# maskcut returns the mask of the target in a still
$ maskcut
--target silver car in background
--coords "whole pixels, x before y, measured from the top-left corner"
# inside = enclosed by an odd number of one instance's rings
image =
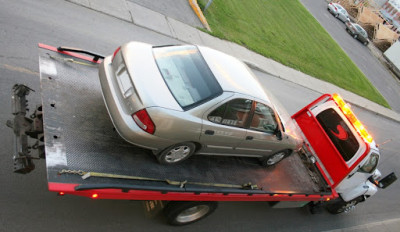
[[[364,44],[366,46],[369,44],[368,35],[366,31],[358,24],[349,22],[347,22],[345,23],[346,27],[346,30],[353,38],[358,40]]]
[[[113,124],[120,135],[127,141],[138,146],[152,150],[161,164],[179,163],[193,154],[258,157],[266,166],[274,165],[301,147],[301,140],[292,122],[281,109],[277,109],[268,95],[245,64],[234,57],[206,47],[190,45],[158,46],[137,42],[130,42],[117,49],[113,55],[105,58],[99,69],[99,74],[104,100]]]
[[[348,13],[340,4],[334,3],[329,3],[327,7],[327,10],[333,15],[337,18],[344,22],[350,21]]]

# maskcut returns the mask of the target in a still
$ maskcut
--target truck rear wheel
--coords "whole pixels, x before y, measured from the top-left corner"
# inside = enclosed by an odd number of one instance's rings
[[[164,213],[169,224],[178,226],[190,224],[200,220],[206,217],[216,210],[219,202],[204,202],[198,201],[200,202],[180,201],[173,201],[168,203],[168,204],[164,209]]]

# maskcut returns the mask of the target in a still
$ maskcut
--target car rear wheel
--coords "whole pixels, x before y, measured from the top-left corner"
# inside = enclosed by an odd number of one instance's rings
[[[167,148],[160,153],[158,154],[157,158],[160,164],[176,164],[181,162],[185,160],[191,156],[195,151],[196,147],[193,143],[189,142],[186,142],[182,143],[176,144]]]
[[[261,158],[260,160],[263,166],[265,167],[269,167],[274,165],[278,163],[284,159],[285,158],[287,157],[292,153],[288,150],[283,150],[265,158]]]
[[[353,37],[354,39],[358,39],[356,38],[359,36],[355,35]]]
[[[339,14],[336,14],[335,17],[338,18],[339,16]]]

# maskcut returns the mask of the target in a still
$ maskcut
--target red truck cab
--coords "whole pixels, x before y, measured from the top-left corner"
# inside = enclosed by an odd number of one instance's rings
[[[373,195],[377,192],[377,187],[384,187],[375,181],[381,177],[380,171],[376,169],[380,155],[379,150],[371,135],[368,132],[363,124],[359,121],[350,108],[338,94],[325,94],[320,97],[304,108],[292,116],[302,131],[306,145],[313,155],[317,166],[330,186],[339,194],[341,203],[347,202],[346,207],[340,210],[346,210],[358,203]],[[388,179],[394,179],[394,174],[388,176]]]

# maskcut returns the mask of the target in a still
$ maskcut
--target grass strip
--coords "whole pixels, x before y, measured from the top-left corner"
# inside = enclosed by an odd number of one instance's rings
[[[384,106],[390,108],[389,104],[347,55],[319,23],[298,0],[281,0],[277,1],[265,0],[214,0],[205,13],[208,22],[213,32],[211,34],[217,37],[237,43],[266,57],[271,58],[285,65],[322,80],[329,82]],[[204,7],[208,0],[198,0],[199,5]]]

